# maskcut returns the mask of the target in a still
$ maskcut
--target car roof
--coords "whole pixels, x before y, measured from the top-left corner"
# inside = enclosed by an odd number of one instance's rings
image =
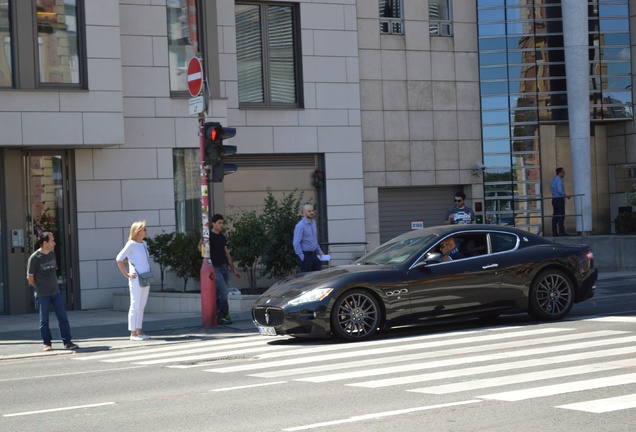
[[[427,227],[422,229],[410,231],[395,238],[405,239],[422,237],[430,235],[435,235],[439,237],[444,237],[455,233],[478,232],[501,232],[513,234],[521,237],[525,236],[536,242],[548,243],[552,241],[535,234],[516,228],[502,225],[484,224],[456,224],[454,225],[443,225]]]

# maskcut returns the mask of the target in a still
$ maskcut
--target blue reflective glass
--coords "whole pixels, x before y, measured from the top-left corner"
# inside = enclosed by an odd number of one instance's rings
[[[603,17],[600,21],[600,32],[621,31],[629,31],[629,24],[628,20],[624,19],[603,19]]]
[[[510,156],[505,154],[499,155],[492,155],[484,154],[484,165],[488,167],[491,171],[499,171],[498,175],[490,177],[495,181],[504,181],[510,179],[510,174],[509,170],[511,165]],[[485,176],[485,180],[489,180],[488,176]]]
[[[508,94],[508,85],[507,81],[498,81],[496,82],[481,82],[480,86],[482,94]]]
[[[491,37],[486,38],[479,38],[479,48],[480,52],[488,50],[506,50],[506,39],[502,37],[497,37],[495,38]]]
[[[481,104],[482,110],[503,109],[507,109],[509,105],[508,104],[508,98],[504,96],[496,96],[492,97],[481,97]]]
[[[604,35],[604,47],[611,46],[630,46],[630,37],[629,33],[612,33]]]
[[[484,80],[501,79],[505,79],[508,77],[507,68],[503,67],[491,67],[487,68],[480,68],[480,79]]]
[[[485,7],[500,6],[504,6],[504,0],[477,0],[477,7],[480,8]]]
[[[489,124],[489,125],[496,124],[505,124],[509,122],[509,113],[506,109],[505,111],[482,111],[482,122],[484,125]]]
[[[497,36],[505,34],[506,26],[502,22],[498,24],[479,24],[478,26],[479,32],[479,36]]]
[[[618,75],[627,75],[631,74],[631,62],[612,62],[607,64],[607,76]]]
[[[602,56],[604,60],[608,60],[629,61],[630,59],[630,51],[629,47],[612,48],[604,46],[602,50]]]
[[[478,22],[489,21],[505,21],[505,10],[502,8],[495,8],[493,9],[478,9]]]
[[[484,66],[493,65],[506,65],[506,52],[498,52],[494,53],[481,53],[479,57],[480,65]]]
[[[482,127],[483,139],[503,138],[510,138],[510,126],[506,125],[499,125],[497,126],[486,126]]]
[[[510,141],[506,139],[507,140],[483,140],[483,153],[504,153],[510,151]]]
[[[617,17],[629,17],[629,9],[627,4],[620,5],[618,4],[599,4],[599,15],[602,17],[616,16]]]

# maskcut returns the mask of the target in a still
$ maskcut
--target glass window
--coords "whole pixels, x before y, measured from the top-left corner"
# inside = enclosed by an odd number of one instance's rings
[[[12,87],[13,83],[12,70],[11,36],[11,25],[8,0],[0,0],[0,36],[2,43],[2,48],[0,51],[0,87]]]
[[[491,233],[490,236],[492,247],[492,253],[502,252],[515,249],[517,244],[517,239],[518,239],[515,235],[504,233]]]
[[[173,149],[174,186],[175,208],[175,221],[176,231],[185,233],[201,232],[202,215],[201,212],[201,188],[200,165],[200,151],[197,147],[190,149]]]
[[[286,106],[301,106],[299,52],[297,9],[296,5],[284,5],[260,3],[256,4],[238,3],[235,5],[237,49],[239,102],[242,106],[277,107]]]
[[[199,44],[197,0],[167,0],[167,9],[168,43],[170,86],[171,92],[183,92],[188,91],[187,80],[187,66],[189,61],[196,53],[200,52]]]
[[[429,0],[429,16],[430,34],[437,36],[452,36],[452,21],[450,0]]]
[[[77,1],[73,0],[56,1],[36,0],[37,33],[38,37],[39,79],[41,83],[70,84],[80,84],[78,24],[78,14]]]
[[[379,0],[380,31],[384,34],[404,34],[403,23],[402,0]]]

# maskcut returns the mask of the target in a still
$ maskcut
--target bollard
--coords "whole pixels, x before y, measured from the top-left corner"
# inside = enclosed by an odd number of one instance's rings
[[[203,328],[217,327],[217,316],[216,312],[217,308],[216,301],[216,286],[214,268],[209,258],[204,258],[202,264],[200,274],[201,297],[202,315]]]

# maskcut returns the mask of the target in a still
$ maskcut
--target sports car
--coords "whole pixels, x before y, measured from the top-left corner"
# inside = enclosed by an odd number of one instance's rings
[[[526,312],[536,320],[558,320],[568,315],[574,304],[592,298],[598,273],[593,264],[593,252],[589,246],[562,243],[510,227],[472,224],[431,227],[405,233],[387,242],[348,265],[336,266],[321,271],[297,274],[278,281],[257,300],[252,308],[252,318],[260,333],[266,335],[290,335],[300,337],[328,337],[333,335],[347,341],[368,340],[379,330],[394,326],[440,318],[493,318],[503,314]],[[454,250],[450,254],[443,249],[454,241]]]

